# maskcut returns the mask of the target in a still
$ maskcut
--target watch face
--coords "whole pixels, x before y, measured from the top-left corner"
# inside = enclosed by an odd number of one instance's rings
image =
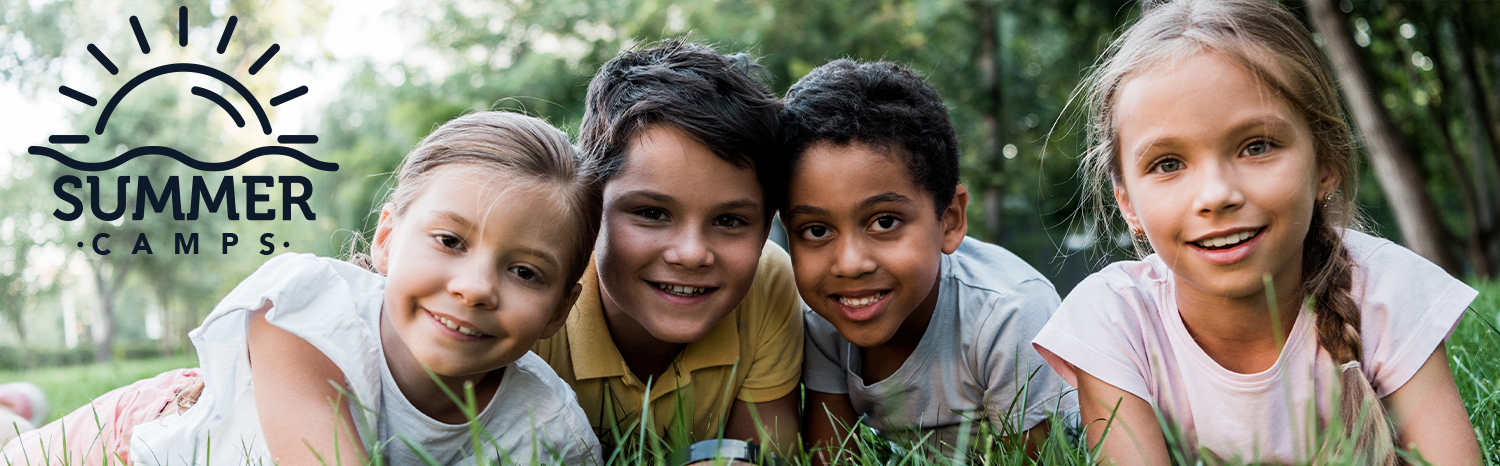
[[[760,447],[756,443],[734,439],[716,439],[696,442],[671,454],[667,463],[671,466],[683,466],[715,464],[741,465],[752,464],[759,464],[761,460]]]

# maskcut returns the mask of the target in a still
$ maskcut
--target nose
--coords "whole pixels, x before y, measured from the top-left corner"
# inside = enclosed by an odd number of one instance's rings
[[[470,260],[461,266],[453,268],[452,275],[448,282],[448,290],[453,297],[468,306],[480,308],[495,309],[499,307],[498,282],[500,278],[494,264],[478,260]]]
[[[1198,170],[1199,181],[1193,202],[1193,210],[1200,215],[1220,214],[1235,210],[1243,205],[1245,201],[1242,184],[1254,180],[1244,180],[1234,168],[1234,164],[1216,161],[1204,162],[1202,169]]]
[[[705,233],[696,228],[685,228],[681,234],[676,235],[676,240],[663,252],[663,259],[669,264],[691,269],[709,267],[713,265],[715,258]]]
[[[854,240],[841,240],[835,245],[838,249],[836,259],[830,271],[834,276],[842,278],[856,278],[876,270],[878,264],[870,257],[869,250],[870,246],[864,241]]]

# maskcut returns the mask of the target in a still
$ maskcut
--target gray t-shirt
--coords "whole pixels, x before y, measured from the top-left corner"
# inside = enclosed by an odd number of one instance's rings
[[[505,368],[501,382],[489,404],[474,417],[479,427],[480,451],[492,459],[501,459],[500,464],[532,464],[533,455],[542,464],[599,464],[599,447],[592,431],[570,388],[535,353],[527,352],[523,357]],[[476,461],[471,455],[473,438],[469,424],[448,424],[435,420],[416,409],[399,390],[387,365],[381,364],[383,399],[379,411],[379,438],[387,440],[382,451],[388,465],[417,465],[426,463],[406,444],[417,445],[442,465],[473,465]]]
[[[803,381],[808,389],[829,394],[847,394],[856,412],[861,414],[865,423],[889,438],[921,439],[926,429],[935,431],[929,440],[955,445],[961,429],[978,430],[973,421],[982,417],[994,423],[998,433],[1009,433],[1032,428],[1053,413],[1062,413],[1066,419],[1076,419],[1077,396],[1041,359],[1030,343],[1061,302],[1051,283],[1028,264],[1004,248],[966,237],[958,249],[941,260],[938,301],[931,320],[917,348],[898,370],[885,379],[868,385],[859,377],[863,349],[845,341],[832,324],[809,309],[804,309],[806,344]]]

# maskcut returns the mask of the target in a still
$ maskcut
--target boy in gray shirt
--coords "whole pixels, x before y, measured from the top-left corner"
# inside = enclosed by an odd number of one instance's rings
[[[890,438],[921,439],[944,450],[961,444],[960,431],[976,432],[984,421],[1001,435],[1027,435],[1029,448],[1047,436],[1049,414],[1077,412],[1076,396],[1054,372],[1047,370],[1029,343],[1061,302],[1053,286],[1033,268],[1004,248],[965,237],[968,190],[958,183],[958,143],[942,100],[923,78],[897,64],[835,60],[812,71],[788,91],[781,120],[792,162],[784,220],[799,292],[810,309],[804,311],[806,334],[804,382],[808,390],[804,431],[812,448],[833,446],[858,419]]]

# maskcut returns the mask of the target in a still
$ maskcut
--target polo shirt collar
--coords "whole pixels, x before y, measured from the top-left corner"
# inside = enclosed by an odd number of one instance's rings
[[[612,377],[636,378],[630,372],[609,332],[603,313],[602,299],[597,268],[592,258],[581,279],[582,291],[566,323],[575,377],[579,380]],[[732,365],[738,361],[740,348],[737,313],[741,310],[737,306],[698,341],[687,345],[674,361],[683,378],[674,382],[683,386],[690,382],[692,372],[703,368]],[[662,376],[665,382],[672,370]]]

